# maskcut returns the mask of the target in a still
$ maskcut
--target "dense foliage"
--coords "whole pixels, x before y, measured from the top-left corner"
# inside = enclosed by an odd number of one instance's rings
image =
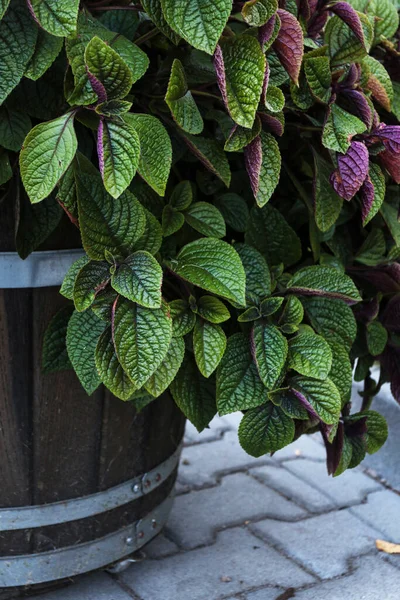
[[[73,302],[53,318],[44,341],[45,371],[73,367],[89,395],[102,383],[121,399],[135,402],[139,409],[168,389],[179,407],[201,431],[216,414],[244,411],[238,437],[244,449],[255,457],[278,450],[302,434],[320,430],[326,443],[329,473],[339,474],[381,447],[388,433],[383,417],[369,408],[382,383],[390,380],[394,396],[400,402],[400,227],[399,220],[400,142],[400,55],[398,5],[393,0],[247,0],[142,0],[136,3],[106,0],[0,0],[0,185],[16,205],[16,245],[22,259],[39,247],[66,214],[80,232],[85,255],[67,273],[60,293]],[[356,381],[365,381],[361,412],[350,411],[353,366]],[[371,369],[376,361],[381,365],[379,380],[372,379]]]

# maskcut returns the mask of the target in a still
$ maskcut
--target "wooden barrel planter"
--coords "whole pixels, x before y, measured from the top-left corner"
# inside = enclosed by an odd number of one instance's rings
[[[71,370],[44,376],[41,372],[41,351],[43,334],[50,318],[65,302],[58,292],[62,274],[78,253],[67,249],[34,253],[24,263],[14,254],[11,217],[2,203],[0,211],[0,599],[14,597],[17,590],[37,589],[57,580],[63,580],[97,569],[126,557],[154,537],[165,522],[170,508],[185,420],[167,393],[138,413],[132,404],[123,402],[101,387],[89,398]]]

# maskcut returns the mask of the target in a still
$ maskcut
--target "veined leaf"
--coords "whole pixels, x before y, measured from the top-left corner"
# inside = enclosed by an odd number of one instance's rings
[[[314,178],[314,199],[315,219],[318,229],[323,232],[328,231],[336,222],[342,209],[343,199],[335,192],[330,183],[330,178],[332,171],[332,167],[322,158],[318,152],[314,152],[315,175]]]
[[[248,411],[244,416],[239,427],[239,441],[243,449],[252,456],[257,457],[277,451],[292,442],[295,434],[295,428],[293,419],[286,414],[280,407],[276,406],[270,401],[264,405]]]
[[[246,244],[237,243],[233,246],[238,253],[243,265],[246,277],[246,299],[249,304],[260,304],[262,300],[271,294],[271,275],[267,264],[263,256],[254,248]]]
[[[357,331],[357,324],[352,310],[344,301],[334,298],[314,296],[316,297],[303,297],[302,301],[308,317],[314,329],[330,343],[334,342],[342,345],[349,351],[356,337]]]
[[[328,20],[325,30],[325,42],[328,46],[331,59],[331,65],[334,67],[360,61],[367,55],[373,40],[373,27],[368,17],[362,13],[358,13],[363,30],[364,38],[364,43],[361,42],[346,23],[337,16],[334,16]]]
[[[114,343],[118,358],[122,366],[136,387],[140,388],[153,374],[161,364],[167,354],[172,335],[172,320],[165,307],[153,309],[140,306],[129,301],[120,299],[117,304],[114,319]]]
[[[135,114],[129,113],[124,116],[124,120],[135,129],[139,137],[140,143],[140,155],[138,171],[143,178],[160,196],[164,196],[172,161],[172,148],[170,139],[166,130],[160,121],[156,118],[150,115],[144,114]]]
[[[151,212],[142,207],[145,217],[145,226],[144,231],[140,238],[135,242],[132,249],[136,251],[141,250],[145,251],[153,255],[157,254],[161,247],[163,234],[161,225]]]
[[[207,378],[214,372],[223,357],[227,343],[225,334],[220,325],[208,322],[202,319],[197,319],[193,333],[193,346],[196,363],[202,375]]]
[[[337,104],[332,104],[323,130],[322,139],[323,145],[328,148],[344,154],[350,146],[352,137],[357,134],[363,133],[366,129],[366,125],[359,119],[341,108]]]
[[[214,203],[222,214],[227,225],[236,231],[241,232],[245,232],[249,213],[246,201],[238,195],[234,193],[227,193],[217,198]]]
[[[336,424],[340,416],[341,404],[341,400],[339,391],[329,378],[324,381],[302,377],[296,377],[291,380],[291,389],[295,392],[297,397],[303,404],[311,415],[320,419],[325,423],[329,425]]]
[[[23,148],[20,154],[20,166],[22,181],[32,203],[40,202],[50,194],[72,161],[77,149],[77,140],[73,123],[74,113],[70,112],[50,122],[41,123],[32,129],[24,141]]]
[[[25,71],[24,76],[35,81],[43,75],[52,64],[57,57],[61,50],[63,45],[63,39],[52,35],[41,29],[39,29],[34,53],[29,62]]]
[[[364,58],[362,65],[366,65],[368,72],[368,76],[367,87],[371,92],[376,101],[380,103],[389,113],[391,110],[391,106],[394,96],[393,87],[390,76],[383,65],[377,60],[370,56]]]
[[[200,134],[204,126],[203,120],[195,101],[187,85],[185,73],[180,59],[175,59],[172,65],[171,73],[165,98],[167,104],[171,111],[173,117],[179,126],[185,131],[191,134]]]
[[[380,414],[375,411],[364,411],[360,414],[363,416],[367,416],[367,451],[369,454],[373,454],[379,450],[387,440],[388,434],[388,426],[385,418]]]
[[[308,377],[324,380],[328,377],[332,364],[332,353],[328,344],[323,337],[307,330],[300,332],[294,337],[289,340],[289,368],[293,369],[299,373]]]
[[[320,56],[318,57],[310,57],[304,61],[304,70],[306,78],[313,96],[317,98],[320,102],[325,103],[329,101],[331,93],[331,81],[332,77],[330,67],[330,61],[328,56]]]
[[[171,206],[177,210],[181,211],[187,209],[191,204],[193,200],[193,191],[192,184],[188,181],[184,180],[177,184],[174,189],[170,197],[169,202]]]
[[[51,34],[55,36],[66,37],[74,33],[76,29],[79,5],[79,0],[27,0],[41,26]]]
[[[2,19],[4,15],[7,10],[10,3],[10,0],[0,0],[0,19]]]
[[[226,234],[225,222],[220,212],[216,207],[209,203],[200,201],[192,204],[189,207],[185,212],[185,219],[187,223],[197,231],[208,237],[223,238]]]
[[[343,300],[349,304],[353,304],[361,301],[361,297],[356,287],[351,278],[333,267],[316,265],[314,266],[306,267],[296,272],[288,284],[288,289],[303,295],[319,296],[323,296],[331,298],[337,298]]]
[[[267,389],[271,390],[276,385],[284,367],[288,353],[288,344],[286,339],[276,326],[260,321],[254,322],[252,333],[252,348],[254,357],[260,377]]]
[[[60,206],[55,200],[54,196],[50,196],[38,204],[32,205],[25,194],[21,194],[18,221],[16,236],[16,248],[20,257],[24,259],[41,245],[54,230],[57,226],[62,218],[63,212]]]
[[[279,17],[281,24],[277,37],[273,45],[273,47],[278,56],[281,63],[295,84],[298,85],[298,81],[303,57],[303,32],[301,26],[296,17],[286,10],[278,9],[277,13]]]
[[[245,128],[236,124],[230,132],[224,146],[224,150],[228,152],[238,152],[253,141],[261,132],[261,121],[257,114],[255,120],[251,129]]]
[[[161,308],[161,298],[162,270],[156,259],[150,253],[143,251],[138,251],[130,256],[119,266],[117,271],[112,277],[112,287],[120,294],[126,298],[143,306],[150,308]]]
[[[242,333],[238,333],[228,339],[226,351],[217,370],[217,403],[218,411],[221,416],[241,410],[245,410],[253,408],[265,403],[268,398],[267,391],[260,378],[250,350],[250,341]]]
[[[231,0],[197,0],[194,2],[191,0],[161,0],[162,7],[165,18],[172,29],[188,42],[192,46],[209,54],[213,53],[231,12],[232,6]]]
[[[144,385],[145,389],[155,397],[159,396],[167,389],[174,379],[181,366],[185,352],[185,344],[182,337],[172,337],[167,353],[161,364],[155,372]]]
[[[286,304],[282,313],[279,320],[279,324],[299,325],[303,320],[304,314],[304,310],[300,300],[294,295],[289,295],[286,299]]]
[[[196,307],[195,311],[201,318],[206,320],[212,323],[218,324],[226,321],[230,319],[230,313],[228,309],[222,301],[215,297],[206,295],[199,298],[196,303]]]
[[[21,149],[24,140],[31,128],[31,121],[29,117],[26,113],[17,111],[10,109],[6,106],[2,106],[0,109],[0,146],[12,151],[17,152]]]
[[[261,95],[266,65],[266,59],[256,38],[246,35],[224,38],[216,50],[214,58],[214,64],[221,93],[230,115],[235,122],[243,127],[252,128],[256,112]]]
[[[195,324],[196,318],[195,314],[191,310],[188,304],[184,300],[178,299],[169,303],[169,308],[172,321],[172,333],[173,337],[181,337],[191,332]]]
[[[261,132],[260,136],[254,139],[245,149],[245,157],[246,167],[254,196],[259,207],[263,207],[270,199],[275,189],[279,182],[281,167],[281,156],[278,144],[273,136],[268,133]]]
[[[386,0],[371,0],[366,7],[366,13],[374,17],[374,44],[378,44],[382,38],[390,38],[395,35],[395,34],[399,26],[398,2],[396,5],[396,1]]]
[[[329,340],[329,344],[331,348],[332,356],[332,365],[329,374],[329,378],[336,386],[341,396],[342,407],[350,400],[353,380],[353,371],[348,351],[345,346],[335,341]]]
[[[379,211],[384,201],[386,190],[386,186],[385,177],[380,167],[370,161],[369,168],[369,176],[373,185],[374,193],[373,201],[370,205],[364,206],[362,210],[363,222],[364,228]]]
[[[98,132],[98,140],[99,166],[103,179],[105,188],[114,198],[118,198],[126,189],[131,182],[135,174],[139,164],[141,147],[138,134],[134,128],[124,121],[115,119],[105,119],[100,121]]]
[[[60,294],[69,299],[73,301],[73,294],[75,282],[77,276],[82,268],[89,262],[89,258],[85,255],[77,260],[71,265],[66,274],[63,281],[62,285],[60,289]]]
[[[220,240],[211,238],[202,238],[184,246],[177,257],[177,264],[173,266],[173,270],[180,276],[195,285],[241,305],[245,305],[245,273],[239,256],[232,246]]]
[[[85,52],[84,57],[88,72],[90,82],[94,91],[97,95],[100,102],[115,99],[123,99],[129,92],[132,86],[133,78],[130,70],[128,66],[116,51],[98,37],[94,36],[87,46]]]
[[[125,191],[118,199],[114,199],[105,191],[100,177],[81,173],[78,179],[77,189],[78,193],[79,220],[83,245],[89,257],[95,260],[104,260],[105,250],[116,256],[123,255],[128,255],[144,232],[146,223],[144,210],[138,201],[129,191]]]
[[[75,311],[69,320],[66,339],[68,355],[72,365],[82,385],[89,396],[93,394],[100,384],[101,380],[97,372],[95,362],[95,353],[99,338],[103,332],[106,324],[98,318],[93,312],[89,311],[81,313]]]
[[[231,173],[229,163],[223,148],[215,140],[198,136],[192,136],[187,134],[183,136],[186,143],[193,154],[202,162],[204,166],[221,180],[228,188],[231,180]]]
[[[112,338],[111,326],[104,331],[99,340],[95,352],[95,361],[97,370],[100,378],[103,383],[114,395],[122,400],[129,400],[137,388],[128,377],[119,362],[114,346]]]
[[[163,13],[161,4],[161,0],[143,0],[142,5],[146,12],[149,17],[153,22],[167,38],[171,40],[174,44],[178,44],[181,38],[176,32],[172,30],[166,21]]]
[[[177,232],[183,226],[185,222],[185,218],[183,214],[168,204],[164,207],[162,215],[162,226],[163,236],[166,237],[170,236]]]
[[[370,323],[367,327],[367,344],[369,352],[373,356],[378,356],[383,353],[387,343],[388,339],[388,332],[385,328],[380,322],[375,320]]]
[[[96,294],[106,286],[111,277],[110,272],[110,265],[106,262],[90,261],[80,269],[75,279],[73,291],[73,297],[76,310],[80,312],[84,311],[91,306],[94,301]]]
[[[72,366],[68,357],[66,345],[66,335],[69,320],[73,312],[73,306],[65,306],[53,316],[45,332],[42,349],[42,370],[44,374],[70,369]]]
[[[251,27],[259,27],[265,24],[276,12],[278,8],[278,4],[277,0],[249,0],[244,3],[241,13],[244,19]]]

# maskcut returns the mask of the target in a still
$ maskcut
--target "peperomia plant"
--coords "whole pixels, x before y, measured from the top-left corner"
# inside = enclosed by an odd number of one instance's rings
[[[398,3],[391,0],[195,0],[86,0],[0,0],[0,185],[16,205],[16,246],[22,258],[40,246],[63,218],[78,228],[85,253],[67,272],[60,293],[73,302],[54,317],[45,336],[43,356],[45,371],[72,367],[89,395],[102,383],[118,397],[142,407],[169,389],[177,405],[200,431],[215,415],[243,411],[238,437],[244,449],[255,457],[281,449],[302,434],[320,431],[326,443],[329,473],[338,475],[381,447],[388,433],[384,418],[369,407],[383,383],[390,380],[394,397],[400,402],[400,246],[399,199],[400,165],[400,58]],[[350,411],[353,367],[356,381],[365,381],[361,412]],[[370,374],[375,362],[382,366],[377,382]]]

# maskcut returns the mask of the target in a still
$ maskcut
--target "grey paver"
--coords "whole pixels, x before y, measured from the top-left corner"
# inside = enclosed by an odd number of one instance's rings
[[[365,525],[347,510],[341,510],[313,517],[309,519],[293,523],[289,523],[267,520],[251,525],[250,529],[266,540],[270,540],[283,550],[286,555],[296,559],[322,578],[331,578],[346,572],[348,559],[374,550],[377,531]]]
[[[302,461],[291,461],[284,463],[285,467],[297,476],[316,488],[331,499],[337,507],[349,506],[356,503],[360,503],[365,497],[369,493],[382,489],[381,485],[363,473],[359,470],[350,470],[335,478],[328,476],[325,464],[314,462],[306,459]]]
[[[283,467],[275,467],[269,465],[261,467],[251,468],[250,474],[254,476],[265,484],[280,492],[290,499],[301,504],[308,510],[314,513],[318,513],[331,510],[335,507],[335,503],[325,495]]]
[[[120,576],[127,585],[144,600],[216,600],[223,595],[228,596],[263,585],[278,585],[284,587],[299,586],[312,582],[312,577],[289,560],[255,538],[246,530],[238,528],[219,533],[214,545],[166,558],[155,562],[149,561],[136,564]]]
[[[188,484],[194,487],[200,487],[204,485],[212,485],[216,483],[219,474],[226,472],[241,470],[254,466],[267,463],[274,464],[272,459],[268,457],[257,459],[251,457],[240,447],[236,432],[231,431],[224,434],[223,439],[205,444],[199,444],[184,448],[182,455],[182,459],[178,477],[181,484]]]
[[[263,589],[248,593],[245,597],[246,600],[276,600],[287,590],[275,588],[263,588]]]
[[[76,584],[38,596],[31,597],[31,600],[132,600],[132,597],[119,586],[112,578],[105,574],[97,574],[80,579]]]
[[[215,530],[231,525],[262,518],[267,516],[280,519],[291,520],[306,516],[304,510],[290,502],[275,492],[243,473],[225,476],[222,480],[221,484],[215,487],[193,492],[176,498],[168,524],[167,530],[172,538],[181,546],[185,548],[193,548],[200,545],[212,543]]]
[[[317,434],[315,435],[305,435],[276,453],[273,458],[278,461],[282,461],[290,459],[303,458],[310,458],[316,461],[326,461],[326,451],[324,445],[320,442],[321,436]]]
[[[295,600],[341,600],[345,599],[350,600],[398,600],[400,596],[400,571],[390,565],[379,556],[366,556],[357,561],[358,568],[350,575],[337,580],[325,582],[310,589],[302,591],[296,593]],[[249,594],[247,600],[264,600],[261,595],[260,599]]]
[[[352,513],[363,519],[380,531],[387,541],[400,543],[400,496],[389,490],[385,490],[369,495],[367,503],[352,508]]]
[[[160,534],[148,544],[142,549],[148,558],[161,558],[175,553],[179,551],[178,546],[164,535]]]
[[[185,440],[186,444],[199,443],[207,442],[217,440],[221,438],[223,433],[231,428],[230,423],[223,417],[216,416],[210,423],[208,428],[204,429],[200,434],[195,427],[188,420],[185,430]]]

